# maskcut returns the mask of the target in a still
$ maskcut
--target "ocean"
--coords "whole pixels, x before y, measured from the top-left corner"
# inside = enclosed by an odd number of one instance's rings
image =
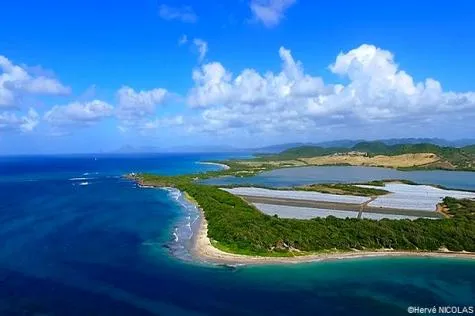
[[[191,260],[184,243],[189,237],[197,213],[183,202],[179,191],[168,189],[142,189],[120,176],[126,173],[147,171],[163,174],[178,174],[210,170],[216,170],[217,166],[198,164],[202,160],[228,158],[228,154],[158,154],[154,155],[87,155],[39,157],[0,157],[0,315],[343,315],[405,315],[408,307],[459,306],[475,305],[475,262],[465,259],[412,258],[370,258],[287,265],[252,266],[233,268],[207,265]]]

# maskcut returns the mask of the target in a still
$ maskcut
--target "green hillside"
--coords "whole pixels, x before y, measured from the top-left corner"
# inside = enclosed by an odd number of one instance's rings
[[[278,154],[274,155],[268,155],[267,158],[274,157],[289,159],[309,157],[322,156],[333,154],[339,152],[346,152],[351,150],[347,148],[332,147],[328,148],[314,146],[301,146],[285,150]]]
[[[462,147],[462,150],[466,152],[471,154],[475,154],[475,145],[469,145],[471,146]]]

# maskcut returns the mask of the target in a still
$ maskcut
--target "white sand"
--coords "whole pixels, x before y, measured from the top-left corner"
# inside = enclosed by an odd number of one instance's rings
[[[198,164],[209,165],[213,165],[218,166],[225,170],[227,170],[231,168],[228,165],[220,163],[208,162],[197,162]]]

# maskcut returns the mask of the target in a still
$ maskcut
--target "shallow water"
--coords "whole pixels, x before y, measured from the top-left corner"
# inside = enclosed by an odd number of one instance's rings
[[[190,231],[186,229],[188,221],[192,219],[193,210],[181,208],[179,194],[173,191],[137,188],[135,184],[118,176],[126,172],[149,171],[171,174],[210,170],[217,166],[195,164],[197,160],[223,158],[203,155],[143,155],[139,156],[81,157],[25,157],[0,159],[0,315],[269,315],[333,315],[337,314],[366,315],[403,315],[408,305],[431,306],[445,304],[475,304],[475,264],[470,260],[422,258],[390,258],[349,260],[308,264],[229,268],[199,265],[186,260],[186,250],[179,259],[170,253],[179,253],[180,243],[174,243],[174,233],[185,240]]]
[[[374,180],[395,179],[404,179],[423,184],[435,184],[458,189],[475,190],[475,172],[445,171],[441,170],[421,171],[401,171],[393,169],[369,167],[337,166],[322,166],[320,167],[304,167],[279,169],[259,174],[253,177],[241,178],[227,177],[205,180],[204,183],[223,184],[256,184],[278,186],[291,186],[315,183],[344,183],[365,182]]]

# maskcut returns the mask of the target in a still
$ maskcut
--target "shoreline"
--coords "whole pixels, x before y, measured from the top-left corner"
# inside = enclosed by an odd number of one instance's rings
[[[229,170],[230,168],[231,167],[227,165],[222,163],[208,162],[204,161],[201,161],[197,162],[198,164],[209,165],[213,165],[221,167],[224,170]]]
[[[428,252],[383,250],[379,251],[359,251],[335,253],[327,253],[306,255],[291,257],[272,257],[243,255],[225,252],[213,246],[208,236],[207,222],[202,208],[193,201],[187,198],[187,202],[195,204],[200,213],[198,230],[193,233],[191,255],[200,262],[225,265],[254,265],[277,264],[292,264],[316,262],[377,257],[427,257],[446,258],[475,259],[475,253],[471,252],[460,252],[446,251]]]
[[[442,249],[438,251],[429,252],[423,251],[403,251],[387,249],[375,250],[358,250],[342,252],[334,252],[320,253],[290,257],[273,257],[245,255],[226,252],[214,247],[208,236],[207,222],[202,208],[192,198],[191,200],[186,192],[182,192],[187,202],[195,205],[199,212],[199,219],[193,226],[193,234],[190,243],[189,251],[193,259],[197,262],[219,265],[227,265],[231,266],[238,265],[255,265],[278,264],[291,264],[317,262],[364,258],[391,257],[425,257],[446,258],[475,259],[475,252],[471,252],[463,251],[459,252],[446,250]],[[139,188],[164,188],[156,185],[146,185],[139,179],[134,178]]]

